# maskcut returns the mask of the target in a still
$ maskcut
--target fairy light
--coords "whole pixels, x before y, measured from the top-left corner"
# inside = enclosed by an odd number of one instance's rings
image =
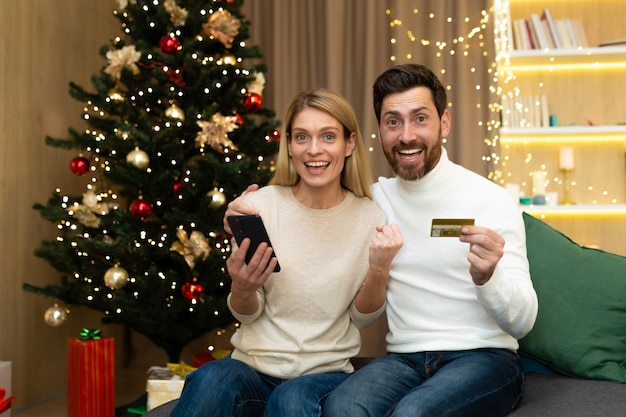
[[[402,59],[410,62],[418,55],[414,52],[421,48],[438,59],[449,57],[456,57],[469,58],[473,55],[488,56],[487,44],[484,40],[486,31],[490,30],[489,26],[490,14],[488,10],[482,10],[470,16],[465,16],[461,21],[465,24],[462,32],[454,34],[451,39],[432,39],[426,36],[421,28],[428,24],[452,25],[456,23],[454,17],[441,15],[433,11],[422,10],[414,8],[405,16],[399,16],[397,11],[388,8],[385,12],[389,19],[390,35],[390,44],[397,45],[400,39],[408,40],[409,44]],[[490,132],[492,131],[493,122],[483,122],[481,113],[482,103],[476,102],[474,106],[479,115],[477,125],[486,133],[483,142],[486,146],[493,143]],[[443,59],[440,64],[440,74],[444,76],[447,72]],[[477,75],[476,67],[471,66],[462,66],[469,69],[471,75]],[[390,62],[397,62],[400,58],[394,54],[389,57]],[[378,147],[372,145],[367,148],[372,153]],[[481,84],[476,84],[476,91],[483,89]],[[452,86],[446,85],[446,91],[452,91]],[[376,140],[376,134],[371,134],[372,141]],[[449,108],[453,105],[448,103]]]

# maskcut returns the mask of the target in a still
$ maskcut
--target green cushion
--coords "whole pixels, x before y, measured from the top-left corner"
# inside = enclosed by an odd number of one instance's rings
[[[626,382],[626,269],[626,257],[595,249],[582,247],[540,220],[523,212],[526,227],[528,256],[532,281],[538,297],[539,307],[536,324],[529,334],[520,340],[520,351],[566,375],[583,378]]]

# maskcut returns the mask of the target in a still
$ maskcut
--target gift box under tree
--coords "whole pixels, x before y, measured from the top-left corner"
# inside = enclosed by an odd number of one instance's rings
[[[147,401],[146,410],[149,411],[165,403],[180,397],[184,384],[186,375],[196,369],[182,361],[176,364],[168,362],[167,367],[152,366],[148,371],[148,376],[146,389],[147,395]]]
[[[100,330],[83,329],[80,338],[68,339],[68,417],[115,417],[115,350],[114,337],[100,337]]]
[[[15,397],[11,396],[11,379],[12,375],[11,362],[4,361],[0,361],[0,417],[11,417],[11,402]]]

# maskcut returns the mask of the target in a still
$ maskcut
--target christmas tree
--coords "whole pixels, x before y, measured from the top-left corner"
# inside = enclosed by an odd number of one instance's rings
[[[57,303],[46,312],[45,321],[52,326],[61,325],[74,304],[103,312],[103,323],[121,324],[143,335],[165,351],[172,362],[178,361],[184,346],[211,330],[222,328],[235,322],[225,303],[231,285],[224,263],[230,252],[230,238],[223,230],[223,217],[227,202],[251,183],[266,183],[271,175],[272,161],[280,135],[273,111],[263,106],[264,67],[259,47],[247,45],[249,23],[241,13],[242,0],[119,0],[113,14],[121,22],[121,35],[99,50],[106,62],[93,78],[90,91],[70,81],[70,95],[84,104],[83,118],[88,126],[84,131],[69,127],[67,138],[46,138],[46,144],[75,151],[70,157],[68,175],[84,175],[85,189],[69,196],[57,188],[47,203],[33,206],[45,219],[57,225],[58,237],[40,243],[34,254],[48,261],[60,274],[59,283],[41,287],[24,283],[24,289],[54,298]]]

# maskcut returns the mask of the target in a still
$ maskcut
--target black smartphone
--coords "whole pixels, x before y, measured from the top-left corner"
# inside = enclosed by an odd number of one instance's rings
[[[270,247],[272,247],[272,245],[261,217],[257,215],[239,215],[235,216],[228,216],[227,220],[237,244],[240,245],[244,238],[249,237],[251,242],[245,257],[246,264],[249,262],[260,243],[267,242]],[[277,262],[274,272],[280,272],[280,266]],[[273,252],[271,257],[276,257],[275,251]]]

